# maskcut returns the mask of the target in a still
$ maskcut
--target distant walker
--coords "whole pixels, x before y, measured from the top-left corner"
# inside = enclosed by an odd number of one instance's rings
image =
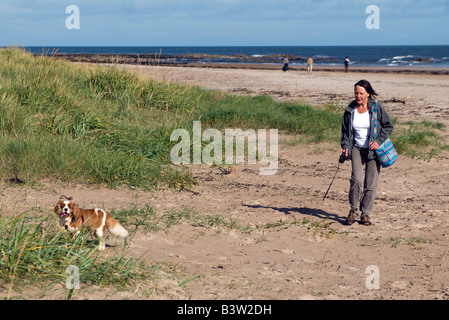
[[[345,72],[348,73],[349,69],[350,61],[348,57],[346,57],[344,62],[345,68]]]

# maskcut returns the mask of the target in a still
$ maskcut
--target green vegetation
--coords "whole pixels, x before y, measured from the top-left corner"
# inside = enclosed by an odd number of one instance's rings
[[[330,226],[336,222],[327,222],[328,219],[318,220],[316,221],[312,220],[308,217],[304,217],[301,219],[295,219],[291,222],[280,221],[276,223],[269,223],[262,227],[267,229],[274,228],[278,230],[287,229],[294,226],[301,226],[305,227],[312,232],[313,235],[321,236],[325,238],[332,239],[337,233],[343,234],[347,234],[347,232],[339,232],[335,229]]]
[[[396,248],[397,247],[401,244],[413,245],[418,244],[424,244],[429,242],[429,241],[421,237],[413,237],[406,239],[405,239],[401,237],[397,238],[393,238],[393,237],[386,240],[386,243],[390,243],[392,247]]]
[[[96,249],[98,243],[93,243],[87,233],[82,233],[77,236],[70,233],[62,232],[53,216],[44,218],[32,218],[29,211],[16,217],[7,218],[0,216],[0,281],[9,291],[13,286],[32,285],[39,285],[43,283],[65,283],[68,276],[65,272],[69,266],[75,266],[79,268],[79,273],[82,274],[84,284],[103,286],[113,285],[119,287],[134,286],[136,281],[151,279],[157,266],[146,268],[144,261],[132,258],[124,258],[124,251],[117,255],[107,257],[98,253]]]
[[[114,287],[120,290],[134,290],[140,287],[143,295],[150,296],[157,287],[160,278],[157,274],[162,273],[170,277],[179,279],[179,287],[200,276],[179,272],[178,267],[161,262],[154,264],[141,257],[137,258],[127,255],[126,244],[122,249],[121,241],[106,252],[98,252],[98,239],[92,239],[91,234],[84,230],[78,234],[64,232],[53,215],[44,215],[40,208],[34,208],[29,211],[21,214],[16,217],[3,217],[0,213],[0,288],[5,298],[18,298],[10,295],[13,288],[19,288],[25,286],[42,286],[43,291],[57,283],[66,283],[69,276],[68,267],[77,266],[83,287],[88,286]],[[133,234],[139,229],[145,232],[155,232],[162,231],[168,233],[172,227],[184,222],[197,228],[204,228],[208,230],[215,227],[218,233],[222,228],[228,231],[233,229],[246,233],[251,232],[251,228],[247,226],[241,226],[232,219],[226,219],[217,215],[202,215],[188,208],[178,211],[170,211],[164,214],[159,214],[151,208],[147,207],[143,209],[132,209],[113,212],[114,216]],[[74,290],[66,289],[66,298],[71,300]]]
[[[0,51],[0,178],[7,179],[16,178],[26,182],[47,178],[114,186],[120,184],[145,188],[154,188],[160,185],[175,186],[179,184],[192,184],[193,180],[188,172],[169,167],[170,133],[179,126],[179,121],[189,118],[183,113],[191,111],[184,108],[196,105],[189,99],[193,96],[180,91],[196,90],[159,83],[141,81],[136,75],[113,68],[93,68],[79,67],[47,57],[34,57],[15,48]]]
[[[239,225],[236,221],[231,218],[226,218],[220,215],[216,215],[212,214],[208,215],[201,214],[192,208],[185,208],[179,211],[173,211],[171,210],[163,214],[158,214],[152,207],[146,206],[140,209],[136,208],[132,208],[128,210],[121,210],[120,212],[114,213],[114,216],[119,215],[125,225],[129,226],[131,232],[135,231],[138,229],[148,232],[155,232],[162,231],[167,232],[173,226],[186,222],[195,227],[204,228],[208,230],[215,228],[219,232],[223,230],[227,231],[232,230],[236,230],[242,233],[250,233],[252,230],[249,225]]]
[[[136,74],[113,67],[92,67],[78,66],[49,57],[34,56],[17,49],[12,48],[0,50],[0,179],[30,182],[45,178],[116,186],[120,184],[149,189],[164,186],[173,187],[195,183],[189,172],[172,166],[169,159],[170,151],[175,142],[170,142],[170,133],[177,128],[184,128],[191,132],[193,120],[200,120],[205,128],[275,128],[283,132],[301,136],[304,142],[339,142],[342,109],[335,106],[313,107],[296,103],[276,101],[268,96],[249,97],[232,95],[191,87],[141,79]],[[429,158],[435,155],[438,149],[447,149],[437,132],[445,128],[439,124],[424,122],[420,124],[408,123],[398,126],[392,138],[400,153],[415,157]]]
[[[408,121],[398,128],[398,129],[393,135],[392,139],[398,152],[413,158],[417,158],[425,160],[429,160],[434,157],[437,156],[440,151],[449,151],[449,145],[446,144],[445,139],[440,136],[438,132],[445,130],[445,125],[441,123],[437,122],[423,121],[419,123]]]
[[[76,266],[82,276],[82,286],[114,287],[120,290],[134,290],[140,287],[144,296],[151,296],[160,279],[158,275],[162,273],[169,277],[179,279],[179,287],[201,276],[196,274],[192,275],[180,272],[177,267],[166,264],[162,261],[158,263],[152,263],[142,258],[131,257],[127,252],[126,245],[122,247],[121,240],[104,252],[97,251],[98,242],[87,232],[83,231],[78,234],[64,232],[53,215],[45,215],[41,208],[36,207],[15,217],[4,217],[0,214],[0,287],[5,298],[18,298],[10,295],[12,288],[20,288],[26,286],[42,287],[43,292],[55,284],[65,284],[69,276],[67,267]],[[218,233],[233,231],[248,235],[262,232],[262,238],[257,242],[264,241],[264,230],[273,229],[278,231],[297,226],[306,228],[315,235],[331,238],[338,232],[331,227],[332,222],[322,221],[314,221],[306,217],[292,222],[282,222],[253,226],[240,224],[234,219],[212,214],[201,214],[190,207],[177,211],[169,211],[165,213],[159,213],[147,206],[141,209],[135,208],[111,212],[130,232],[131,236],[138,230],[155,233],[160,232],[169,233],[174,226],[184,223],[195,228],[198,234],[192,233],[191,241],[201,236],[207,230],[213,230]],[[77,293],[67,288],[65,298],[70,299]]]

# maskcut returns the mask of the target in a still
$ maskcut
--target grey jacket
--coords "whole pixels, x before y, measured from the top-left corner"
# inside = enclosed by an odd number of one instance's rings
[[[354,146],[354,138],[352,124],[354,117],[354,112],[357,106],[355,99],[345,110],[343,117],[341,135],[341,145],[342,149],[348,149],[350,154]],[[380,102],[377,102],[377,115],[378,121],[377,132],[377,136],[375,140],[380,145],[389,138],[393,131],[394,127],[392,123],[389,115]],[[373,141],[373,120],[372,107],[375,101],[369,98],[368,103],[368,108],[370,115],[370,133],[369,142]],[[368,159],[375,159],[375,151],[370,150],[368,155]]]

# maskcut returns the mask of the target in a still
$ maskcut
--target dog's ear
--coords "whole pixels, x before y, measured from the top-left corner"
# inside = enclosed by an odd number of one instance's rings
[[[60,209],[60,203],[58,200],[58,203],[56,205],[54,209],[55,214],[59,215]]]

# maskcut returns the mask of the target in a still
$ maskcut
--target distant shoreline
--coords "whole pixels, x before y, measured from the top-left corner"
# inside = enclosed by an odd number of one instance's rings
[[[180,67],[201,68],[238,69],[273,70],[277,70],[281,71],[282,63],[262,63],[252,62],[222,63],[196,62],[180,63],[176,61],[176,56],[160,56],[153,54],[54,54],[53,57],[73,62],[99,64],[120,64],[137,65],[160,66]],[[449,75],[449,68],[412,67],[364,66],[351,65],[348,72],[392,73],[407,74],[405,73],[436,75]],[[316,72],[324,71],[329,72],[344,72],[344,66],[331,66],[314,64],[313,71]],[[290,71],[307,71],[307,65],[291,65],[289,68]]]
[[[449,75],[449,68],[423,68],[409,67],[405,68],[393,67],[374,67],[350,66],[349,72],[378,73],[395,73],[402,74],[411,73],[416,74],[443,75]],[[270,70],[278,70],[282,73],[282,65],[248,64],[230,64],[232,63],[222,64],[211,63],[207,64],[193,63],[188,63],[190,64],[170,65],[176,67],[184,67],[207,68],[236,69],[247,69]],[[322,71],[329,72],[344,72],[344,65],[340,66],[313,66],[313,72],[318,72]],[[289,71],[307,71],[307,66],[290,66]]]

